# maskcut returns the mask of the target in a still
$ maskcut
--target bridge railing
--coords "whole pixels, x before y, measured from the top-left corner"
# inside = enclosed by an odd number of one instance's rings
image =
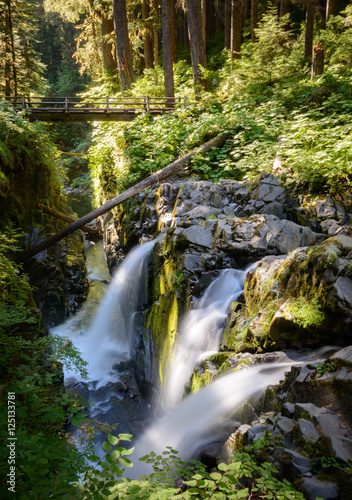
[[[133,111],[161,112],[170,111],[180,106],[187,106],[187,102],[186,98],[180,97],[116,97],[96,98],[90,99],[78,97],[58,97],[54,96],[44,97],[30,97],[26,96],[8,97],[0,97],[0,101],[5,101],[10,103],[17,108],[42,111],[63,112],[75,112],[94,111],[107,113],[120,110]]]

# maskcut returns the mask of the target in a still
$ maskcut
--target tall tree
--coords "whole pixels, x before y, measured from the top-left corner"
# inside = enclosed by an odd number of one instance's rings
[[[231,0],[231,59],[240,59],[241,41],[242,14],[242,0]]]
[[[337,15],[339,11],[338,4],[338,0],[327,0],[326,3],[326,21],[328,21],[330,16],[332,15],[335,16]]]
[[[228,49],[232,48],[231,47],[231,6],[232,0],[224,0],[224,47]]]
[[[163,55],[163,64],[165,84],[165,93],[166,97],[174,97],[174,87],[173,68],[174,56],[176,45],[174,26],[172,19],[173,11],[172,3],[174,3],[174,0],[161,0],[162,26],[162,33]]]
[[[43,83],[42,75],[44,68],[40,61],[40,56],[35,48],[39,17],[37,0],[28,0],[24,2],[21,0],[0,0],[0,57],[3,63],[0,67],[0,87],[5,95],[13,96],[18,94],[27,93],[32,89],[38,89]]]
[[[306,0],[306,6],[305,29],[305,42],[304,57],[311,61],[312,60],[313,42],[314,25],[315,5],[315,0]]]
[[[131,87],[133,80],[133,70],[132,59],[128,29],[126,5],[126,0],[114,0],[114,15],[115,31],[118,60],[118,65],[121,87],[123,91],[127,90]]]
[[[142,0],[142,17],[145,24],[144,29],[143,43],[144,45],[144,52],[145,66],[147,69],[155,67],[154,66],[153,41],[153,36],[152,30],[150,24],[150,14],[151,16],[150,8],[150,4],[149,0]]]
[[[258,25],[258,0],[251,0],[251,39],[254,43],[257,39],[255,31]]]
[[[208,84],[202,76],[202,72],[201,67],[206,68],[207,66],[206,61],[206,57],[202,33],[202,22],[200,0],[186,0],[187,14],[188,24],[190,43],[192,66],[194,85],[197,87],[200,83],[204,88]]]

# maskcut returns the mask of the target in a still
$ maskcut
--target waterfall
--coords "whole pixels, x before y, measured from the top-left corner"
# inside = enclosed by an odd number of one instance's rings
[[[131,478],[137,478],[142,474],[153,472],[147,464],[138,462],[139,458],[153,451],[157,454],[161,454],[167,446],[171,446],[178,451],[181,458],[186,461],[195,456],[200,449],[217,439],[214,427],[218,425],[220,419],[229,415],[243,402],[257,393],[263,391],[267,386],[276,384],[283,379],[284,373],[294,364],[283,354],[283,361],[271,364],[253,366],[221,377],[208,386],[201,389],[198,393],[187,396],[170,414],[156,420],[138,440],[132,458],[134,466],[125,473]]]
[[[222,272],[220,276],[211,283],[202,296],[194,305],[192,310],[187,314],[181,324],[180,334],[177,339],[174,353],[165,377],[165,381],[157,398],[164,411],[168,411],[181,402],[185,387],[189,382],[192,372],[203,358],[218,352],[222,334],[229,307],[243,291],[244,281],[247,272],[231,269],[227,269]]]
[[[141,282],[146,280],[146,259],[156,241],[151,241],[140,246],[131,251],[115,272],[90,326],[81,323],[84,319],[84,309],[80,311],[78,316],[51,330],[52,333],[67,336],[71,339],[74,345],[81,351],[83,359],[88,362],[88,369],[89,379],[95,383],[95,390],[109,382],[118,380],[118,373],[112,368],[115,364],[129,359],[133,333],[133,318],[138,305],[142,290]],[[71,383],[76,380],[75,374],[65,370],[65,383]]]

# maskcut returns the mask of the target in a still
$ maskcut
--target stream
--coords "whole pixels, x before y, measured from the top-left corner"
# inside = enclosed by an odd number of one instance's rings
[[[69,318],[63,324],[51,329],[52,333],[68,337],[81,352],[84,359],[88,362],[89,384],[84,384],[77,375],[65,370],[65,385],[89,400],[89,418],[113,425],[118,423],[117,433],[133,433],[136,450],[132,458],[135,465],[129,477],[136,477],[147,472],[145,464],[139,466],[137,458],[153,451],[160,453],[169,446],[177,449],[184,460],[196,457],[202,448],[223,438],[220,420],[227,417],[248,398],[263,391],[269,385],[277,384],[293,364],[298,363],[297,353],[278,353],[275,363],[254,366],[221,377],[195,394],[184,397],[184,391],[191,374],[201,359],[218,350],[229,306],[243,290],[246,271],[226,269],[212,282],[182,321],[177,343],[166,376],[166,383],[160,389],[152,406],[142,398],[133,375],[131,347],[134,343],[134,318],[139,304],[145,302],[147,278],[147,263],[155,240],[136,248],[130,252],[111,278],[108,272],[102,242],[90,246],[87,252],[87,265],[90,290],[87,300],[77,314]],[[97,441],[96,453],[104,436],[100,434]]]

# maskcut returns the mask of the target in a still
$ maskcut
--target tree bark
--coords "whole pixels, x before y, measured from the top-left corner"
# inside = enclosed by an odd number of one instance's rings
[[[12,95],[12,90],[11,79],[13,84],[14,95],[17,96],[17,81],[16,60],[16,56],[14,40],[12,20],[12,15],[11,0],[6,0],[7,13],[5,13],[6,37],[5,44],[6,48],[7,56],[5,60],[5,88],[6,88],[5,92],[8,96]],[[11,68],[12,70],[12,79],[11,76]]]
[[[165,93],[166,97],[174,97],[174,89],[173,66],[173,59],[175,44],[175,34],[172,30],[173,24],[171,20],[172,10],[171,4],[175,0],[162,0],[161,4],[162,16],[162,33],[163,55],[163,65],[165,85]]]
[[[152,14],[154,19],[153,24],[153,47],[154,65],[155,69],[159,64],[159,42],[158,38],[159,28],[159,4],[158,0],[152,0]]]
[[[19,257],[23,261],[27,260],[56,243],[68,235],[79,229],[84,225],[98,217],[118,205],[131,198],[148,187],[163,180],[172,174],[182,169],[183,167],[193,156],[210,151],[215,147],[219,147],[224,144],[228,136],[225,134],[217,136],[200,147],[196,149],[162,169],[135,185],[103,205],[94,210],[40,243],[34,246]]]
[[[291,12],[292,8],[291,0],[281,0],[280,3],[279,16],[281,17]]]
[[[143,39],[144,47],[145,68],[148,69],[154,68],[153,46],[152,33],[151,27],[146,22],[145,27],[146,32]],[[149,19],[150,15],[150,9],[149,0],[142,0],[142,16],[143,20]]]
[[[313,56],[311,72],[311,79],[324,73],[324,50],[322,46],[321,42],[317,42],[313,49]]]
[[[241,58],[240,52],[241,48],[241,38],[242,16],[242,0],[232,0],[231,3],[231,60],[237,59]]]
[[[224,5],[224,47],[228,49],[232,48],[231,47],[231,6],[232,0],[225,0]]]
[[[118,68],[116,51],[115,44],[111,42],[108,38],[114,33],[114,23],[113,19],[108,19],[104,12],[100,21],[101,32],[102,38],[102,52],[103,66],[105,70],[113,76],[116,75]]]
[[[338,15],[339,11],[338,6],[338,0],[327,0],[326,5],[326,21],[328,21],[330,16],[332,15],[334,16]]]
[[[126,0],[113,0],[116,43],[118,59],[118,67],[122,91],[128,90],[130,88],[133,81],[133,71],[132,58],[131,54],[127,20],[126,4]]]
[[[71,223],[75,222],[77,219],[74,218],[53,209],[44,205],[38,203],[37,206],[41,211],[50,215],[60,220]],[[100,236],[100,232],[97,230],[85,225],[84,225],[80,228],[91,236],[95,238],[101,237]]]
[[[257,29],[258,23],[258,0],[251,0],[251,38],[252,42],[256,42],[257,38],[255,32],[256,27]]]
[[[312,60],[313,40],[314,25],[315,5],[315,0],[306,0],[306,7],[305,30],[305,48],[304,57],[311,61]]]
[[[200,67],[207,68],[206,60],[206,56],[204,48],[204,43],[202,33],[202,29],[200,0],[186,0],[188,24],[190,43],[192,66],[194,84],[197,90],[198,85],[202,85],[204,89],[207,87],[207,83],[206,79],[202,78],[202,72]]]
[[[202,29],[202,37],[204,46],[204,50],[206,53],[206,43],[207,23],[207,9],[206,0],[201,0],[201,9]]]

